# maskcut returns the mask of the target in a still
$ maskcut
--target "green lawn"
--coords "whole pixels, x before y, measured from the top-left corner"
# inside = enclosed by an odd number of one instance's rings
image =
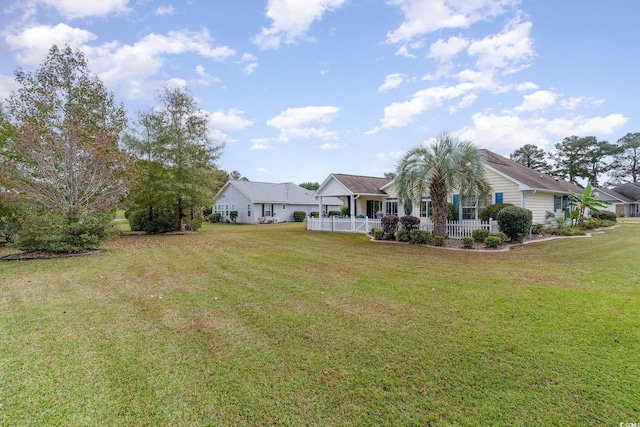
[[[611,426],[640,421],[640,224],[627,223],[590,238],[570,238],[517,247],[509,252],[475,253],[375,242],[362,235],[307,232],[301,224],[250,226],[207,224],[195,235],[151,236],[125,235],[105,245],[106,252],[85,257],[38,261],[0,262],[0,424],[37,426],[70,425],[147,426],[250,425],[596,425]],[[13,250],[0,248],[0,256]]]

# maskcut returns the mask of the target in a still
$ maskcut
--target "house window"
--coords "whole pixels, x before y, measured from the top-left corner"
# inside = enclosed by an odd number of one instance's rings
[[[286,204],[283,204],[282,206],[282,210],[286,210]]]
[[[385,214],[388,215],[392,215],[397,216],[398,210],[398,204],[396,199],[387,199],[385,209]]]
[[[273,212],[273,205],[271,204],[263,204],[263,216],[266,217],[271,217]]]
[[[247,216],[250,217],[251,217],[251,204],[248,204],[247,207]]]
[[[477,220],[477,212],[478,198],[475,196],[462,196],[461,211],[461,220]]]
[[[233,211],[237,210],[235,208],[235,204],[233,204],[231,208],[232,212]]]
[[[229,205],[225,205],[225,216],[228,216],[229,214]]]
[[[420,203],[420,217],[424,218],[429,217],[429,215],[432,209],[431,202],[431,200],[422,200]]]

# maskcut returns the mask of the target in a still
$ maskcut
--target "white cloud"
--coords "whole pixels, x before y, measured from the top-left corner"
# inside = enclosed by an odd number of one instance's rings
[[[517,3],[517,0],[485,0],[463,1],[437,0],[387,0],[388,4],[400,7],[404,14],[405,20],[397,29],[387,34],[387,42],[392,43],[405,42],[443,28],[466,28],[476,22],[503,14],[508,6]]]
[[[270,140],[266,138],[256,138],[251,140],[252,144],[249,150],[253,151],[258,150],[263,150],[272,149],[272,147],[270,144]]]
[[[387,75],[383,84],[379,86],[378,91],[381,92],[386,92],[390,90],[398,87],[404,82],[405,78],[404,74],[395,73]]]
[[[515,88],[515,90],[520,92],[524,92],[532,90],[536,90],[539,89],[539,86],[532,82],[526,82],[524,83],[518,84]]]
[[[440,39],[431,45],[429,51],[429,56],[439,62],[448,62],[455,56],[469,46],[469,42],[466,38],[460,37],[451,37],[446,41]]]
[[[340,110],[340,108],[333,106],[306,106],[308,107],[292,108],[283,111],[277,116],[267,121],[267,125],[274,127],[280,130],[279,140],[284,141],[288,141],[292,139],[317,139],[328,140],[337,138],[337,134],[322,127],[308,127],[307,125],[314,123],[328,124],[332,121]]]
[[[308,107],[290,108],[281,112],[279,115],[271,119],[266,123],[269,125],[280,129],[287,128],[295,128],[308,123],[315,122],[330,123],[340,110],[338,107],[332,106],[306,106]]]
[[[254,37],[253,42],[262,49],[278,48],[281,43],[290,44],[296,43],[299,39],[310,39],[310,37],[306,34],[313,22],[321,19],[325,12],[335,10],[342,6],[345,0],[307,0],[303,1],[295,0],[269,0],[266,15],[272,22],[269,28],[262,28],[262,32]]]
[[[544,109],[555,105],[558,95],[551,91],[544,90],[540,90],[533,93],[524,96],[524,99],[522,104],[514,108],[514,111],[518,112],[522,112],[533,111]]]
[[[569,110],[573,110],[576,108],[585,101],[585,99],[581,97],[571,97],[568,99],[562,100],[560,103],[561,107]]]
[[[326,150],[333,150],[338,149],[340,148],[340,144],[334,143],[326,143],[321,146],[321,149]]]
[[[479,57],[476,63],[477,69],[502,69],[505,74],[511,74],[527,66],[526,62],[534,58],[533,42],[530,36],[532,26],[532,22],[520,22],[517,17],[515,20],[511,21],[501,33],[488,36],[480,40],[474,41],[469,45],[468,51],[469,55]]]
[[[418,57],[417,56],[409,52],[407,45],[401,45],[397,50],[395,53],[396,56],[402,56],[408,58],[414,59]]]
[[[387,158],[385,154],[383,153],[378,153],[373,157],[376,158],[378,160],[385,162],[387,161]]]
[[[168,87],[176,88],[180,89],[181,88],[185,88],[188,86],[188,82],[186,80],[179,78],[171,78],[165,81],[165,85]]]
[[[234,109],[225,110],[221,109],[209,114],[209,122],[214,128],[229,131],[239,130],[253,125],[253,121],[242,118],[241,116],[245,111]]]
[[[257,171],[259,175],[267,174],[268,170],[264,168],[257,168]]]
[[[457,138],[469,140],[483,147],[496,150],[514,150],[526,144],[533,144],[539,146],[551,146],[565,137],[571,135],[597,135],[614,133],[629,120],[621,114],[611,114],[607,116],[601,116],[588,118],[583,116],[565,118],[549,119],[540,117],[524,118],[514,115],[501,115],[477,113],[472,116],[473,124],[451,134]]]
[[[39,0],[39,3],[52,7],[59,13],[68,19],[79,18],[93,16],[105,16],[114,13],[123,13],[129,11],[128,6],[129,0],[102,0],[98,1],[58,0]]]
[[[160,6],[155,10],[155,14],[160,16],[173,15],[176,11],[174,7],[172,6]]]
[[[214,141],[218,143],[227,144],[231,144],[236,142],[238,141],[229,135],[219,131],[220,130],[214,129],[209,132],[210,133],[209,137]]]
[[[204,67],[200,64],[198,64],[195,68],[195,70],[196,74],[201,78],[197,80],[197,83],[205,86],[209,86],[212,83],[219,83],[220,79],[207,73]]]
[[[39,64],[46,56],[52,45],[55,44],[60,47],[68,44],[74,48],[81,48],[88,42],[97,39],[97,35],[85,30],[71,27],[65,24],[61,23],[54,26],[44,25],[38,25],[27,28],[16,34],[9,34],[4,38],[10,50],[17,51],[16,58],[18,62],[24,65],[34,66]]]
[[[239,64],[244,65],[244,69],[243,70],[245,74],[249,75],[253,74],[258,66],[257,58],[254,54],[244,53],[240,59]]]

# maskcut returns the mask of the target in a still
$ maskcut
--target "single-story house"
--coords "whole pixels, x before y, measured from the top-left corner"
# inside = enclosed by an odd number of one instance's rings
[[[597,193],[597,198],[610,202],[609,210],[615,212],[617,216],[636,217],[640,217],[640,183],[627,183],[615,187],[612,189],[608,189],[598,188],[594,189],[594,194]]]
[[[571,192],[582,194],[582,188],[566,181],[560,180],[527,167],[488,150],[481,150],[485,160],[485,176],[491,187],[491,203],[508,203],[532,210],[534,223],[543,223],[551,216],[564,216],[569,207],[569,196]],[[375,213],[380,208],[384,214],[403,215],[412,215],[426,219],[430,212],[430,199],[428,193],[421,201],[415,201],[410,205],[398,207],[397,194],[394,181],[384,178],[368,177],[340,174],[331,174],[314,193],[322,206],[324,197],[346,197],[349,202],[351,216],[364,216],[375,219]],[[466,199],[458,194],[449,194],[449,202],[457,207],[459,220],[478,220],[479,202],[477,198]]]
[[[313,197],[313,192],[290,182],[284,183],[272,183],[230,180],[222,187],[214,197],[213,212],[221,214],[223,220],[230,219],[230,211],[238,211],[236,222],[243,223],[284,222],[293,220],[293,211],[304,211],[308,217],[313,211],[319,211],[318,201]],[[330,210],[339,210],[343,204],[338,198],[328,198],[324,206],[325,214]]]

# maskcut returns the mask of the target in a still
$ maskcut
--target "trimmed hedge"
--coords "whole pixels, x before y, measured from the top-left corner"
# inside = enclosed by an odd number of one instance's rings
[[[293,218],[295,222],[302,222],[305,220],[306,216],[306,212],[302,211],[294,211],[293,214]]]
[[[489,230],[485,229],[477,229],[472,232],[472,236],[471,237],[477,242],[484,242],[484,240],[488,237],[490,233]]]
[[[394,215],[387,215],[382,218],[381,222],[385,237],[386,238],[394,241],[396,232],[398,228],[399,218]]]
[[[532,213],[529,209],[512,206],[506,206],[498,212],[497,218],[500,229],[512,242],[522,242],[525,236],[527,236],[532,226]]]
[[[515,206],[506,202],[501,204],[495,204],[487,206],[479,210],[478,217],[481,221],[488,221],[490,218],[497,219],[498,213],[504,208],[508,206]]]
[[[412,233],[412,239],[411,241],[416,244],[423,244],[427,245],[432,243],[432,237],[433,239],[432,233],[422,230],[417,229],[419,230],[414,230]]]

